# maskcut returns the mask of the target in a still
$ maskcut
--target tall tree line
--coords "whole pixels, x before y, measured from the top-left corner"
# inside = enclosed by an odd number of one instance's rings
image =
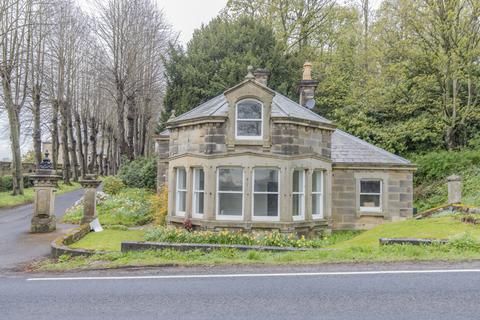
[[[153,153],[152,136],[162,104],[165,83],[162,57],[166,55],[167,44],[175,39],[172,29],[153,0],[120,0],[98,1],[91,13],[84,12],[74,0],[5,0],[0,3],[0,76],[2,83],[0,99],[0,108],[5,110],[8,117],[12,155],[13,194],[23,194],[23,182],[21,160],[21,136],[30,135],[37,165],[42,161],[41,146],[42,140],[51,140],[52,146],[50,152],[54,166],[58,168],[61,159],[63,179],[67,184],[89,173],[96,173],[104,175],[117,173],[120,163]]]

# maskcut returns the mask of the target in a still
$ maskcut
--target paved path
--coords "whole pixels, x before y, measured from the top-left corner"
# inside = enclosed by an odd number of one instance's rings
[[[41,277],[73,277],[77,279],[54,279],[32,280],[32,274],[0,278],[0,307],[2,320],[15,319],[98,319],[104,320],[143,319],[206,319],[210,320],[239,319],[378,319],[385,320],[408,319],[424,319],[447,320],[478,319],[480,312],[480,268],[477,262],[461,270],[465,265],[452,265],[445,269],[435,271],[433,265],[426,268],[416,265],[408,267],[394,265],[361,269],[354,265],[344,267],[340,265],[278,268],[264,267],[255,271],[217,269],[201,271],[184,268],[129,272],[118,270],[107,272],[42,275]]]
[[[18,265],[49,254],[50,252],[50,242],[54,239],[74,226],[73,225],[57,224],[57,229],[55,232],[43,234],[30,234],[29,231],[33,210],[33,204],[29,204],[9,209],[0,209],[0,270],[5,269],[12,268]],[[69,207],[83,195],[85,190],[81,189],[57,196],[56,195],[55,208],[55,213],[58,222],[60,218]]]

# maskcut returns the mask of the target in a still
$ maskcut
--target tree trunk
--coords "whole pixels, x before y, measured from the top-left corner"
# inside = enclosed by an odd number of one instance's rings
[[[62,169],[63,175],[63,180],[65,184],[71,184],[70,179],[71,168],[70,161],[69,152],[68,129],[68,125],[67,108],[65,100],[59,99],[59,105],[61,121],[61,141],[63,146],[62,149],[62,159],[63,165]]]
[[[33,132],[32,136],[33,140],[35,164],[37,168],[42,161],[41,132],[41,118],[40,114],[41,98],[41,90],[39,86],[35,85],[32,91],[33,105]]]
[[[90,135],[91,153],[90,158],[89,169],[90,173],[98,173],[97,168],[98,170],[97,163],[97,134],[98,128],[97,126],[95,117],[90,117]]]
[[[132,94],[127,97],[127,156],[129,160],[133,160],[134,158],[134,137],[135,127],[134,129],[135,123],[135,98]]]
[[[120,153],[121,155],[126,154],[127,150],[125,139],[124,113],[124,97],[123,93],[124,89],[122,84],[121,84],[118,80],[116,84],[117,92],[117,116],[118,134]]]
[[[85,169],[85,173],[89,173],[89,168],[88,166],[90,154],[89,151],[89,146],[88,125],[88,121],[86,115],[82,113],[82,122],[83,128],[82,126],[83,132],[83,144],[82,142],[83,147],[84,159],[84,163],[83,165]]]
[[[66,103],[67,112],[68,130],[68,138],[70,141],[70,147],[69,149],[72,162],[72,176],[74,181],[77,182],[79,177],[78,170],[79,167],[77,155],[77,143],[73,130],[73,125],[71,107],[70,103]]]
[[[10,129],[10,139],[12,156],[12,160],[11,164],[13,185],[12,195],[23,195],[23,191],[24,187],[23,182],[23,171],[21,159],[20,142],[20,123],[18,111],[17,107],[9,102],[5,104],[6,106],[8,114]]]
[[[80,116],[77,110],[75,110],[74,113],[76,139],[78,142],[78,155],[79,159],[78,160],[80,167],[80,173],[82,178],[85,178],[86,174],[86,168],[83,149],[82,146],[82,132],[81,127]]]
[[[54,169],[57,170],[58,168],[59,146],[58,122],[59,105],[58,100],[54,100],[52,106],[52,144],[51,157],[53,164]]]

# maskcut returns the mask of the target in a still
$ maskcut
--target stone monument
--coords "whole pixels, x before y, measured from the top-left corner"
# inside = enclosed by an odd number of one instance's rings
[[[461,177],[457,175],[452,175],[447,178],[448,190],[448,204],[456,204],[461,203],[462,194]]]
[[[85,190],[83,205],[84,206],[83,217],[81,221],[81,224],[91,223],[96,217],[96,188],[100,185],[101,181],[96,179],[96,175],[92,174],[87,174],[85,178],[79,181],[79,182]]]
[[[33,181],[35,194],[34,203],[34,212],[31,221],[31,226],[30,231],[33,233],[40,233],[51,232],[56,229],[56,220],[54,210],[55,194],[54,194],[57,182],[61,177],[53,170],[53,165],[48,157],[49,155],[48,151],[45,152],[45,157],[38,167],[34,174],[29,178]]]

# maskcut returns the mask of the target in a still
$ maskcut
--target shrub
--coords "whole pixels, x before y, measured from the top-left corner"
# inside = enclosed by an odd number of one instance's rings
[[[118,194],[110,197],[96,207],[100,223],[106,226],[116,226],[113,228],[118,228],[118,225],[127,226],[127,227],[144,225],[153,221],[153,208],[150,200],[152,196],[151,192],[146,191],[142,189],[132,189],[126,188]],[[83,206],[79,206],[71,208],[67,211],[63,219],[64,222],[77,224],[81,220],[83,213]]]
[[[0,177],[0,192],[5,192],[14,190],[13,189],[13,177],[9,175],[10,176],[6,176]],[[23,176],[24,188],[29,188],[33,186],[33,184],[31,180],[29,175],[25,175]]]
[[[110,177],[105,177],[103,180],[103,189],[106,193],[111,195],[115,195],[119,193],[123,190],[124,190],[126,186],[120,178],[112,176],[108,176]]]
[[[470,169],[474,166],[480,166],[480,150],[463,150],[461,151],[438,151],[419,156],[414,157],[413,161],[418,167],[415,174],[416,184],[443,179],[452,174],[459,174]]]
[[[168,189],[166,185],[162,187],[159,193],[159,194],[152,196],[151,201],[153,209],[154,215],[154,223],[157,225],[165,225],[166,221],[166,217],[168,212]]]
[[[154,190],[156,187],[156,174],[157,176],[156,160],[154,157],[148,158],[143,158],[143,157],[126,163],[122,165],[119,171],[119,176],[128,187],[143,188]]]
[[[4,192],[5,191],[9,191],[13,190],[13,180],[12,176],[2,176],[4,177],[0,177],[0,191]]]

